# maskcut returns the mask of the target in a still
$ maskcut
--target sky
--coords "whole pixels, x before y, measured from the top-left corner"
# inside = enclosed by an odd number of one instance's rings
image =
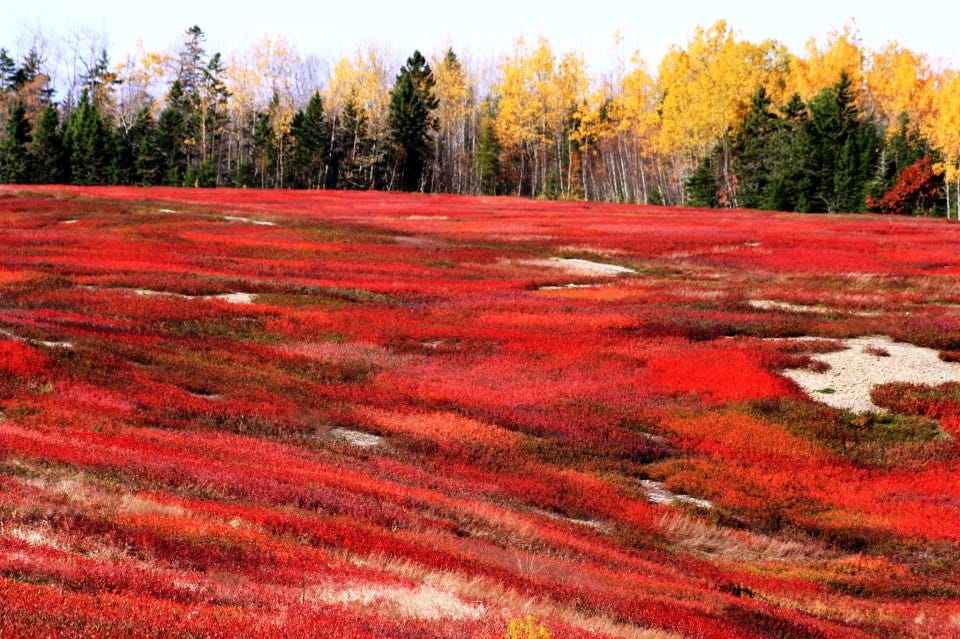
[[[283,35],[301,51],[331,62],[373,39],[384,45],[401,60],[416,48],[427,54],[451,47],[473,59],[490,59],[510,51],[518,35],[530,40],[546,35],[557,52],[580,50],[593,71],[600,73],[613,67],[614,35],[619,29],[627,58],[636,49],[654,71],[670,44],[684,44],[698,25],[708,27],[721,17],[744,38],[757,41],[773,37],[799,53],[810,36],[824,42],[829,32],[854,20],[866,48],[878,48],[890,38],[954,67],[960,66],[960,3],[943,0],[914,0],[894,3],[875,0],[812,0],[765,3],[743,1],[671,0],[650,3],[639,0],[589,0],[573,3],[552,1],[486,0],[469,5],[439,0],[336,0],[237,0],[230,2],[195,0],[166,0],[156,3],[134,3],[127,0],[46,0],[37,3],[15,2],[4,8],[0,29],[0,45],[22,54],[28,45],[23,34],[41,33],[67,49],[80,29],[104,35],[112,61],[119,61],[141,41],[147,50],[175,50],[184,30],[197,23],[206,33],[208,52],[221,51],[226,55],[266,35]]]

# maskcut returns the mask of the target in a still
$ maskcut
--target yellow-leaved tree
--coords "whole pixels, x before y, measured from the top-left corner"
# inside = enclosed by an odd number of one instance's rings
[[[912,124],[923,128],[930,117],[933,82],[933,76],[926,56],[918,54],[891,41],[870,56],[870,63],[865,73],[868,108],[880,123],[888,127],[888,134],[895,132],[895,126],[902,116],[906,116]]]
[[[585,95],[588,86],[585,64],[580,54],[566,53],[558,63],[547,39],[541,37],[536,48],[530,49],[522,39],[517,39],[513,53],[501,63],[501,80],[497,88],[498,104],[495,133],[515,167],[518,194],[526,192],[533,196],[548,195],[571,195],[576,184],[574,150],[569,138],[574,113]]]
[[[952,212],[960,217],[960,71],[948,71],[941,75],[931,95],[931,117],[924,127],[924,132],[935,148],[941,153],[943,160],[935,167],[935,171],[943,175],[945,180],[948,218]],[[954,203],[951,207],[951,191],[954,198]]]
[[[474,84],[452,49],[448,49],[444,55],[434,60],[431,65],[435,82],[433,92],[439,104],[436,110],[437,124],[436,146],[434,154],[432,186],[437,190],[459,194],[467,192],[470,187],[470,143],[475,137],[476,108]]]
[[[659,151],[673,160],[673,171],[678,180],[689,174],[696,163],[720,144],[721,174],[726,190],[731,193],[735,190],[730,168],[729,133],[742,119],[757,88],[765,87],[771,96],[782,96],[787,65],[787,54],[782,45],[772,40],[756,44],[739,39],[725,21],[721,20],[708,29],[698,28],[685,47],[673,46],[662,60],[657,85],[661,99],[659,107],[660,123],[657,144]]]
[[[789,74],[786,79],[785,93],[786,97],[796,93],[806,102],[825,89],[836,84],[842,73],[846,73],[857,96],[858,106],[862,106],[865,57],[856,25],[851,23],[838,30],[831,31],[823,48],[819,47],[816,40],[812,38],[806,43],[806,57],[793,58]]]

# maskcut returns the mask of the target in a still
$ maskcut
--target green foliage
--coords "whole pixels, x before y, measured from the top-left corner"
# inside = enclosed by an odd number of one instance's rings
[[[474,166],[478,176],[481,193],[488,195],[495,195],[501,192],[500,188],[501,172],[501,159],[502,147],[496,134],[495,123],[496,113],[489,101],[480,122],[473,159]]]
[[[315,92],[308,103],[306,109],[298,111],[294,117],[291,132],[294,139],[290,161],[293,186],[300,188],[322,188],[327,186],[330,130],[324,114],[323,99],[319,92]]]
[[[764,88],[760,87],[753,97],[750,110],[733,140],[733,149],[735,156],[733,168],[738,178],[737,198],[739,207],[759,209],[769,208],[771,186],[778,158],[778,117],[770,111],[771,101]]]
[[[67,174],[67,159],[65,154],[63,134],[61,127],[57,107],[49,103],[44,109],[33,137],[33,144],[30,150],[34,173],[33,177],[35,182],[42,184],[56,184],[65,182]]]
[[[719,207],[718,186],[718,181],[715,174],[713,158],[707,155],[700,163],[695,171],[686,181],[684,185],[687,193],[687,205],[696,208],[715,208]]]
[[[761,87],[755,95],[750,109],[734,138],[734,171],[738,185],[737,198],[741,207],[808,212],[858,212],[867,210],[868,201],[876,201],[893,187],[907,168],[930,153],[930,145],[904,115],[897,131],[888,141],[882,130],[858,110],[850,79],[843,73],[836,84],[822,91],[806,104],[796,94],[776,114],[770,111],[770,101]]]
[[[399,187],[406,192],[423,188],[424,171],[432,153],[431,134],[438,126],[433,114],[439,103],[433,92],[435,82],[431,69],[419,51],[415,51],[401,69],[392,92],[387,119],[391,140],[392,162]]]
[[[379,163],[375,141],[369,133],[367,112],[359,103],[356,91],[351,91],[340,117],[340,122],[331,152],[331,167],[336,169],[332,174],[337,176],[336,187],[343,189],[363,189],[372,188],[375,184],[374,172]]]
[[[9,183],[26,183],[30,178],[30,157],[28,151],[28,145],[31,139],[31,129],[30,124],[26,117],[26,110],[23,101],[17,101],[10,110],[5,130],[5,137],[0,143],[0,182]]]
[[[107,182],[105,168],[107,164],[108,134],[97,110],[91,102],[87,91],[83,91],[78,107],[68,117],[65,129],[64,141],[70,169],[70,180],[72,184],[87,185],[103,184]]]

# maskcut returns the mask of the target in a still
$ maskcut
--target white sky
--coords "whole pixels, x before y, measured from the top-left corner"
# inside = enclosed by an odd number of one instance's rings
[[[373,38],[403,59],[416,47],[426,54],[451,46],[462,56],[478,60],[509,51],[519,34],[531,40],[542,34],[550,39],[556,51],[581,50],[595,74],[609,69],[615,31],[621,30],[626,55],[638,49],[654,72],[668,45],[686,43],[697,25],[708,26],[722,17],[746,39],[757,41],[768,38],[780,40],[797,53],[810,36],[824,42],[828,33],[854,19],[865,46],[875,49],[891,38],[910,48],[941,59],[954,68],[960,60],[960,3],[953,0],[912,0],[908,2],[885,2],[881,0],[813,0],[758,3],[741,0],[659,0],[655,3],[633,0],[588,0],[575,3],[552,1],[488,0],[460,5],[449,0],[234,0],[230,2],[197,0],[165,0],[155,3],[139,3],[128,0],[45,0],[37,3],[18,1],[4,8],[0,31],[0,45],[24,54],[23,33],[40,29],[56,42],[67,44],[80,27],[105,34],[112,62],[117,62],[141,40],[148,50],[174,50],[185,28],[197,23],[207,35],[207,52],[220,51],[227,55],[265,34],[282,34],[304,54],[314,54],[331,62]]]

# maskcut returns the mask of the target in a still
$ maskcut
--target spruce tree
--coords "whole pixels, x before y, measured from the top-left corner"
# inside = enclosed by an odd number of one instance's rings
[[[760,87],[752,98],[751,107],[733,140],[733,150],[734,156],[733,167],[737,180],[737,197],[738,205],[745,208],[766,209],[770,204],[770,186],[777,160],[776,145],[776,134],[778,130],[778,117],[770,111],[771,102],[764,87]]]
[[[830,212],[854,212],[864,210],[867,186],[876,173],[880,142],[879,136],[873,124],[862,119],[856,105],[852,85],[846,73],[842,73],[839,81],[833,86],[821,92],[809,104],[811,114],[810,127],[811,145],[809,150],[817,163],[817,181],[812,209]]]
[[[698,208],[715,208],[719,207],[718,182],[711,153],[704,158],[693,173],[686,181],[684,185],[687,193],[687,206]]]
[[[141,143],[141,153],[147,151],[149,164],[145,162],[140,172],[146,170],[152,172],[151,183],[170,186],[182,186],[187,168],[187,160],[184,141],[187,135],[187,101],[179,81],[175,80],[172,84],[167,97],[167,105],[161,113],[153,130],[152,139]]]
[[[367,112],[360,104],[355,90],[351,90],[340,117],[331,151],[332,160],[331,164],[337,167],[336,188],[365,190],[373,186],[373,171],[377,161],[374,150],[374,142],[369,133]]]
[[[815,170],[810,135],[809,114],[806,106],[798,94],[794,94],[788,102],[779,109],[780,113],[770,150],[773,155],[771,174],[764,203],[761,208],[772,210],[810,212],[814,198]]]
[[[326,173],[328,153],[328,141],[330,136],[324,114],[323,100],[319,92],[314,92],[305,109],[297,112],[292,122],[291,133],[294,139],[291,155],[291,172],[294,176],[293,182],[295,186],[302,188],[323,188],[326,184]]]
[[[401,69],[392,92],[387,121],[390,130],[392,162],[399,188],[405,191],[420,190],[424,175],[424,171],[431,156],[431,132],[436,129],[436,120],[433,114],[439,103],[433,92],[435,82],[431,69],[419,51],[415,51]]]
[[[108,147],[107,133],[98,112],[89,99],[88,91],[84,90],[77,108],[69,116],[65,127],[64,142],[68,162],[71,184],[93,185],[106,183],[105,167],[109,163],[107,155]]]
[[[495,125],[495,110],[488,102],[480,121],[473,161],[474,167],[479,183],[480,192],[489,195],[499,194],[502,168],[501,163],[501,157],[502,147],[496,134]]]
[[[31,129],[30,124],[26,117],[26,109],[23,101],[17,101],[10,110],[5,128],[5,137],[0,143],[0,182],[18,184],[26,183],[31,181],[30,159],[28,148],[31,138]]]
[[[67,170],[63,136],[57,107],[51,103],[44,108],[33,137],[31,152],[35,183],[43,184],[58,184],[66,182]]]

